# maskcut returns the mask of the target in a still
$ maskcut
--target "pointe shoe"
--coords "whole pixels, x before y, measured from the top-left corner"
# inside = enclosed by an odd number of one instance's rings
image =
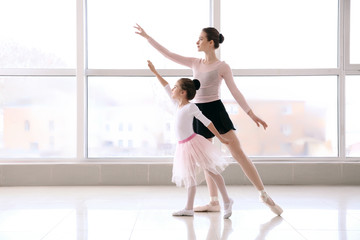
[[[271,199],[266,192],[264,193],[259,196],[259,200],[269,207],[272,212],[279,216],[283,213],[283,209],[274,202],[274,205],[269,204],[268,201],[268,200],[272,200]]]
[[[220,212],[221,209],[219,204],[215,205],[211,205],[210,203],[202,206],[198,206],[194,207],[194,212]]]
[[[192,210],[183,209],[183,210],[178,211],[173,213],[172,216],[192,216],[194,215],[194,211]]]
[[[226,204],[224,204],[224,214],[223,218],[226,219],[228,219],[232,214],[232,209],[233,201],[234,200],[230,199],[230,202]]]

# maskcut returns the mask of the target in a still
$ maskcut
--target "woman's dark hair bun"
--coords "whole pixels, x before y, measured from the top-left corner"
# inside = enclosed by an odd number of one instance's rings
[[[219,37],[219,43],[222,43],[224,41],[224,37],[220,32]]]
[[[197,91],[200,87],[200,81],[196,79],[194,79],[193,82],[195,86],[195,88]]]

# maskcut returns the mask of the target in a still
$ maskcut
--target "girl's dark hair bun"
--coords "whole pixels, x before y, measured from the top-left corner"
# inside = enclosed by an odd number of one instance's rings
[[[220,32],[219,37],[219,43],[222,43],[224,41],[224,37]]]
[[[197,91],[200,87],[200,81],[196,79],[194,79],[193,82],[195,86],[195,88]]]

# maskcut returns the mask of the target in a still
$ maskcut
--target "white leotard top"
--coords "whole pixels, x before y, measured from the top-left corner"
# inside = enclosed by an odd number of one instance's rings
[[[204,116],[197,106],[193,103],[186,104],[185,106],[179,107],[177,101],[176,101],[172,99],[173,101],[176,105],[175,124],[175,130],[176,136],[179,142],[180,141],[186,139],[192,135],[194,134],[193,125],[193,119],[194,117],[198,119],[206,126],[208,126],[211,122],[209,119]],[[164,88],[170,97],[171,99],[171,90],[169,85],[166,85]]]

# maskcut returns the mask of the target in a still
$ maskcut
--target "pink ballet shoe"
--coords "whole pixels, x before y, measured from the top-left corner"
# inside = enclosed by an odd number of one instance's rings
[[[194,207],[194,212],[220,212],[221,209],[219,204],[215,205],[213,205],[209,203],[209,204],[204,205],[202,206],[198,206]]]
[[[259,196],[259,200],[269,207],[272,212],[279,216],[283,213],[283,209],[272,201],[272,200],[269,195],[265,192],[263,193]],[[269,200],[274,203],[273,204],[272,206],[268,201],[269,201]]]

